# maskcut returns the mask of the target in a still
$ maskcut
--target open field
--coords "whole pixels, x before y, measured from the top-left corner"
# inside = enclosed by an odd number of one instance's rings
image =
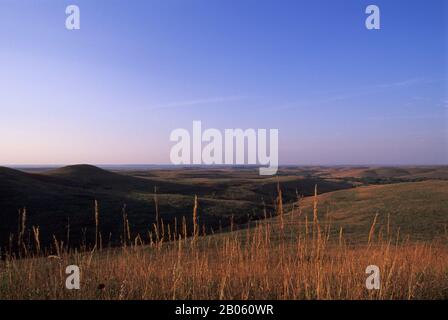
[[[264,218],[265,210],[268,216],[274,214],[278,183],[281,187],[283,201],[287,210],[299,197],[312,195],[317,184],[319,194],[362,186],[436,179],[442,181],[446,178],[447,167],[416,167],[382,168],[356,167],[282,167],[277,177],[260,177],[256,168],[232,168],[228,167],[214,168],[189,167],[181,170],[170,168],[165,169],[157,168],[151,170],[122,168],[113,172],[86,165],[79,165],[53,169],[35,168],[26,172],[7,168],[0,168],[0,217],[2,221],[0,228],[0,248],[9,245],[11,236],[18,233],[17,225],[19,218],[18,211],[26,208],[27,239],[32,226],[39,226],[43,245],[51,244],[54,237],[74,247],[94,242],[95,228],[93,217],[95,199],[102,214],[101,231],[104,239],[109,239],[113,246],[122,244],[123,214],[125,213],[130,223],[132,235],[145,235],[156,221],[156,198],[160,217],[167,224],[179,224],[184,216],[191,214],[195,194],[199,197],[198,215],[201,227],[205,225],[207,233],[217,232],[222,228],[228,228],[231,220],[238,225]],[[354,177],[353,171],[376,172],[375,179]],[[423,197],[415,210],[417,214],[427,210],[419,207],[431,204]],[[400,202],[405,193],[397,195],[396,202]],[[375,207],[367,203],[363,210]],[[422,172],[429,178],[421,176]]]
[[[355,244],[363,243],[368,239],[364,236],[369,233],[372,221],[376,220],[376,225],[379,235],[387,238],[393,235],[401,234],[402,239],[407,238],[412,241],[429,241],[445,236],[448,231],[448,181],[433,180],[418,182],[409,182],[393,184],[362,186],[347,190],[343,190],[326,193],[319,196],[318,207],[319,215],[331,229],[332,234],[338,234],[342,228],[345,237]],[[304,228],[305,219],[312,220],[313,204],[313,197],[306,197],[301,201],[300,208],[296,205],[293,214],[300,217],[285,220],[285,229],[295,233]],[[273,220],[280,219],[276,216]]]
[[[56,257],[15,260],[2,263],[0,283],[0,299],[6,299],[448,299],[448,249],[440,244],[416,244],[391,241],[375,242],[369,246],[353,247],[320,241],[307,240],[297,234],[297,241],[270,241],[267,226],[249,231],[245,241],[229,234],[223,237],[202,239],[195,242],[183,239],[173,243],[140,247],[130,247],[83,254],[61,254]],[[65,290],[65,267],[70,264],[79,265],[81,272],[81,290]],[[369,291],[365,286],[366,277],[365,268],[371,264],[379,266],[381,273],[381,289]]]
[[[129,229],[122,231],[122,244],[109,249],[100,237],[101,244],[74,249],[67,246],[62,239],[55,238],[48,251],[36,246],[36,238],[31,237],[21,260],[9,255],[0,264],[0,299],[448,299],[448,182],[441,179],[389,184],[367,185],[305,197],[299,197],[289,203],[284,201],[282,184],[275,185],[270,206],[260,206],[264,218],[223,226],[220,233],[212,234],[201,224],[199,208],[203,199],[186,196],[191,203],[177,226],[161,222],[148,227],[147,236],[133,232]],[[81,270],[81,290],[65,290],[65,266],[77,264]],[[377,265],[381,273],[381,290],[366,290],[365,283],[367,277],[365,270],[368,265]],[[97,208],[98,234],[102,229],[102,222],[108,213]],[[219,199],[230,205],[238,205],[241,200]],[[171,183],[179,183],[191,177],[170,178]],[[95,228],[94,210],[89,214]],[[197,184],[211,183],[210,178]]]
[[[92,243],[94,235],[94,223],[92,219],[94,208],[94,201],[97,200],[102,214],[102,233],[105,238],[110,236],[113,245],[121,244],[123,210],[126,204],[126,214],[130,222],[133,235],[146,233],[156,220],[155,189],[161,218],[167,223],[173,224],[191,213],[194,196],[198,195],[201,200],[198,208],[201,225],[205,225],[208,233],[229,225],[232,215],[235,224],[239,224],[263,217],[263,206],[272,213],[276,195],[277,183],[282,185],[285,203],[295,201],[297,197],[296,191],[306,196],[313,193],[314,185],[318,184],[321,192],[351,188],[353,186],[350,182],[319,178],[298,170],[276,178],[261,178],[255,168],[234,170],[230,168],[214,169],[193,168],[185,170],[174,169],[168,170],[140,170],[110,172],[93,166],[79,165],[56,169],[27,172],[0,167],[0,217],[3,222],[0,226],[0,243],[4,246],[9,240],[9,235],[17,233],[18,210],[26,208],[28,229],[33,225],[41,227],[42,243],[47,244],[53,242],[53,235],[67,243],[67,233],[70,228],[70,244],[76,247],[83,243]]]

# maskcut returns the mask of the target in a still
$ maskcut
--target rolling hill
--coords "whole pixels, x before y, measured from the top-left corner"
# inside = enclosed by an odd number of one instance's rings
[[[337,238],[341,227],[345,237],[350,241],[358,243],[367,241],[369,231],[377,214],[376,231],[380,231],[386,239],[389,224],[389,235],[395,239],[399,232],[400,240],[408,237],[412,240],[429,240],[441,238],[448,240],[448,181],[428,180],[428,181],[366,186],[359,187],[348,190],[341,190],[318,195],[318,217],[323,228],[331,225],[332,234]],[[296,203],[296,210],[285,215],[286,228],[285,236],[293,238],[300,232],[304,233],[305,219],[306,215],[310,224],[313,220],[313,197],[307,197],[302,200],[301,206],[302,210],[301,216]],[[279,216],[262,223],[279,223]]]
[[[26,207],[26,221],[28,234],[32,226],[39,226],[43,244],[51,243],[54,235],[59,239],[66,239],[70,227],[70,242],[77,247],[82,241],[90,242],[94,236],[94,200],[98,201],[99,205],[102,234],[111,237],[113,244],[119,243],[123,228],[123,206],[125,205],[132,233],[146,235],[156,221],[155,216],[154,188],[157,187],[157,194],[159,211],[165,224],[173,224],[176,218],[179,223],[184,215],[190,225],[194,194],[199,196],[199,215],[200,223],[207,226],[207,233],[229,224],[232,216],[235,223],[245,223],[249,220],[262,218],[263,212],[263,201],[270,212],[275,199],[277,183],[281,183],[285,191],[285,201],[295,201],[297,188],[303,194],[310,194],[316,182],[326,191],[353,187],[350,183],[292,176],[262,179],[253,173],[257,170],[235,170],[211,171],[201,174],[203,169],[193,169],[186,176],[184,171],[164,172],[165,175],[138,172],[133,174],[112,172],[90,165],[74,165],[37,173],[29,173],[7,168],[0,168],[0,217],[2,221],[0,228],[0,243],[5,246],[11,234],[17,234],[18,227],[18,211]]]
[[[354,170],[362,170],[363,174],[374,175],[379,178],[402,176],[406,173],[415,177],[442,177],[445,167],[399,168],[386,169],[370,168],[287,167],[280,170],[278,177],[260,177],[255,169],[234,169],[230,168],[218,169],[193,168],[186,170],[119,171],[113,172],[89,165],[76,165],[39,172],[27,172],[0,167],[0,247],[8,243],[10,234],[17,234],[18,224],[18,210],[23,208],[27,210],[26,224],[28,235],[32,226],[39,226],[43,244],[51,244],[54,235],[59,239],[67,239],[68,224],[70,228],[70,243],[77,247],[82,241],[91,242],[94,237],[94,201],[98,200],[100,215],[100,230],[104,238],[111,239],[111,245],[118,244],[123,231],[123,208],[125,204],[132,234],[146,235],[155,222],[154,186],[156,187],[159,211],[165,224],[174,224],[175,218],[179,224],[184,215],[190,225],[194,194],[199,196],[199,220],[209,233],[229,224],[232,216],[235,223],[245,225],[248,221],[261,219],[264,214],[264,203],[268,214],[273,213],[278,184],[281,185],[286,210],[297,200],[297,193],[305,197],[313,194],[314,186],[318,184],[320,215],[327,215],[332,218],[335,230],[342,226],[347,235],[365,235],[376,213],[380,214],[378,223],[384,224],[385,215],[390,214],[392,224],[400,227],[401,231],[423,239],[443,232],[443,225],[447,223],[447,181],[425,181],[408,183],[355,186],[363,184],[362,180],[351,181]],[[310,198],[305,198],[302,202],[303,212],[310,214]],[[291,225],[304,223],[294,217]]]
[[[350,178],[370,183],[375,182],[398,182],[426,180],[430,179],[447,180],[448,178],[448,166],[403,166],[401,167],[341,167],[329,168],[326,170],[322,170],[322,177],[328,177],[350,179]]]
[[[18,209],[26,208],[27,214],[26,221],[28,230],[33,226],[40,226],[43,244],[51,243],[54,234],[58,239],[65,239],[69,223],[71,232],[70,238],[72,243],[77,246],[84,238],[87,242],[92,239],[94,227],[94,201],[98,199],[100,210],[102,232],[108,235],[113,233],[115,242],[119,241],[123,222],[123,206],[126,205],[126,212],[134,232],[145,234],[155,221],[154,187],[158,187],[159,207],[165,221],[171,221],[175,218],[190,214],[193,203],[193,196],[195,191],[200,191],[202,187],[190,188],[186,184],[156,181],[109,172],[93,166],[79,165],[49,171],[41,174],[27,173],[7,168],[0,168],[0,218],[2,222],[0,226],[0,240],[3,246],[8,242],[10,234],[17,234],[18,216]],[[201,218],[204,223],[216,224],[217,217],[204,213]],[[216,206],[225,209],[230,207],[210,201],[205,204],[203,209]],[[240,208],[247,208],[249,203],[243,203]]]

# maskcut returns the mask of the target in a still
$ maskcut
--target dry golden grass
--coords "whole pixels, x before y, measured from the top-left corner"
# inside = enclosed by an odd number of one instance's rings
[[[354,246],[346,243],[342,229],[334,237],[329,222],[319,219],[317,196],[313,200],[313,221],[308,222],[307,214],[301,214],[300,207],[288,214],[284,214],[282,201],[279,196],[277,210],[278,218],[258,222],[246,229],[227,233],[199,237],[196,209],[193,213],[194,228],[192,238],[185,237],[186,223],[182,228],[183,232],[175,233],[161,222],[161,230],[156,226],[157,240],[145,244],[141,238],[125,243],[122,247],[101,250],[101,244],[90,251],[80,252],[68,251],[55,239],[56,255],[49,257],[28,253],[28,258],[18,259],[10,257],[0,263],[0,299],[448,299],[448,246],[441,240],[420,243],[400,240],[396,235],[383,238],[376,230],[376,216],[366,236],[367,242]],[[79,265],[81,272],[81,290],[65,290],[65,267],[72,264]],[[380,268],[381,290],[367,290],[365,284],[367,276],[365,270],[368,265],[376,265]],[[287,229],[284,224],[299,221],[304,228]],[[36,228],[35,233],[37,249],[39,233]],[[95,219],[99,220],[99,213],[95,210]],[[195,209],[198,201],[195,197]]]
[[[333,244],[318,244],[298,238],[296,242],[270,241],[268,231],[260,228],[248,232],[248,239],[242,239],[236,236],[209,237],[194,245],[190,240],[148,247],[130,247],[90,253],[63,253],[60,257],[34,258],[8,261],[1,265],[0,299],[446,299],[448,295],[448,251],[446,247],[423,244],[398,244],[384,243],[354,248]],[[81,270],[81,290],[65,290],[65,267],[71,264],[77,264]],[[365,287],[366,276],[364,272],[367,265],[378,265],[381,271],[381,290],[368,291]]]

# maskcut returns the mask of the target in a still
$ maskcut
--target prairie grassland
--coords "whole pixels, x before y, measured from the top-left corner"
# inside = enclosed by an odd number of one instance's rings
[[[281,193],[279,189],[276,218],[255,222],[245,230],[231,230],[225,233],[205,236],[200,235],[199,226],[195,224],[196,212],[192,213],[194,228],[192,233],[186,232],[186,225],[176,234],[170,232],[146,243],[139,237],[125,243],[120,248],[94,249],[81,252],[67,250],[55,240],[56,255],[47,257],[41,255],[28,253],[29,257],[21,259],[8,258],[0,264],[0,299],[448,299],[448,250],[446,235],[436,240],[421,242],[412,242],[396,233],[386,234],[379,230],[375,216],[362,244],[353,245],[346,241],[342,227],[334,233],[330,221],[325,221],[320,217],[317,196],[312,201],[311,211],[305,214],[298,207],[288,214],[284,214]],[[72,264],[79,265],[81,272],[81,290],[65,290],[65,267]],[[365,283],[368,276],[365,272],[368,265],[377,265],[380,270],[381,290],[367,290]],[[155,233],[159,234],[159,226],[154,226]],[[99,219],[97,212],[94,218]]]

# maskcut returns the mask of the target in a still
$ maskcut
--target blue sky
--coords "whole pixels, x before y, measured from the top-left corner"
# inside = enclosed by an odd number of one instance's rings
[[[281,0],[152,0],[146,1],[82,0],[0,0],[0,164],[72,164],[169,163],[170,132],[178,127],[191,130],[192,120],[201,120],[204,128],[279,128],[280,164],[448,164],[448,51],[448,6],[444,0],[374,1],[340,0],[317,1]],[[65,6],[77,4],[81,11],[81,30],[69,31],[65,29]],[[376,4],[381,9],[381,30],[367,30],[363,24],[367,16],[364,11],[368,4]]]

